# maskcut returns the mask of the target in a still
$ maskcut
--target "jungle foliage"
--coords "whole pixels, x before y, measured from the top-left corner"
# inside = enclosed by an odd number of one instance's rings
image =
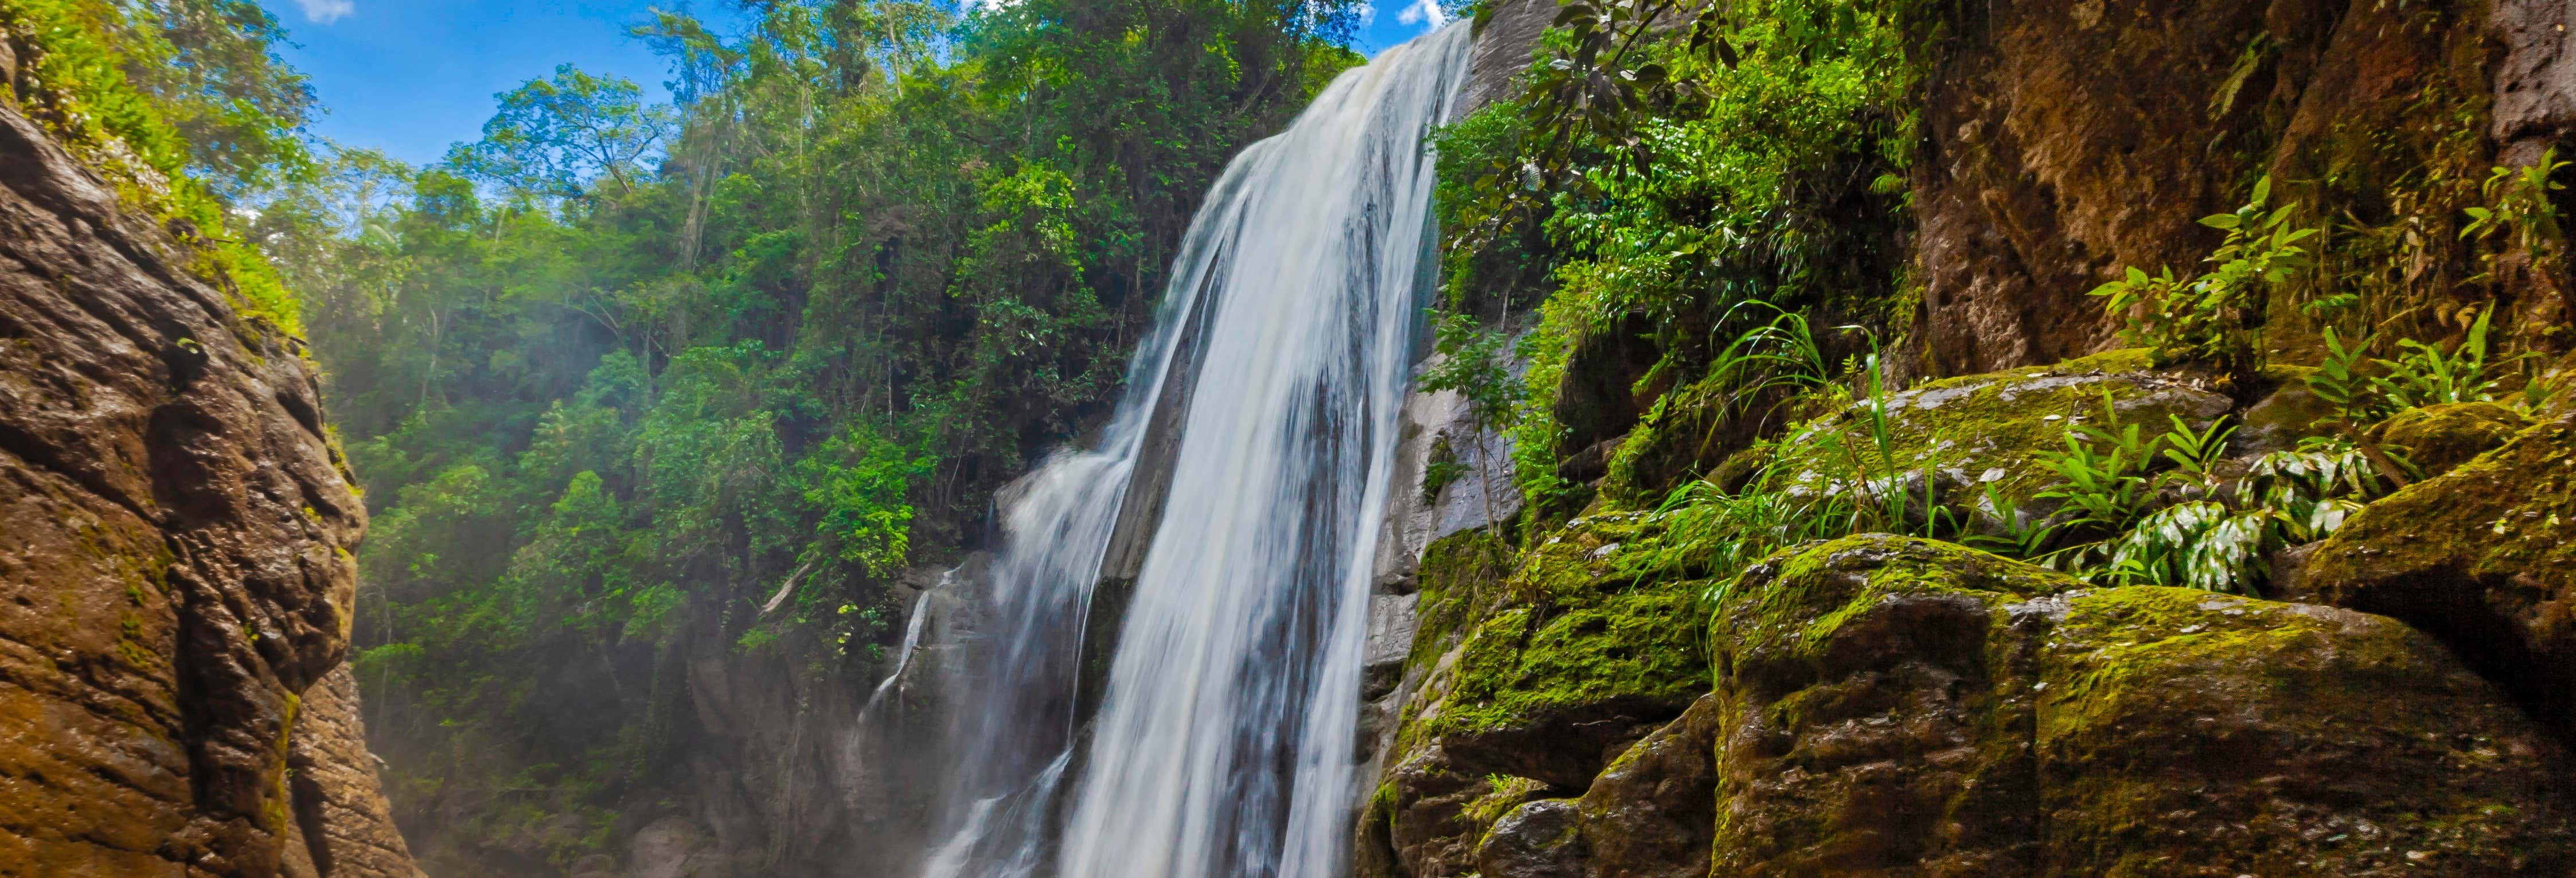
[[[1356,55],[1344,49],[1351,9],[1303,0],[1028,0],[960,15],[952,4],[877,0],[782,0],[751,6],[749,30],[727,35],[677,13],[638,23],[633,33],[672,61],[677,106],[655,105],[635,83],[567,66],[503,95],[481,138],[420,169],[356,148],[326,150],[317,170],[267,194],[255,231],[305,297],[306,321],[342,436],[376,518],[366,549],[358,663],[378,741],[398,770],[398,801],[496,838],[566,813],[606,827],[614,810],[677,776],[679,665],[693,649],[761,653],[790,673],[869,675],[900,633],[892,585],[907,567],[948,557],[982,539],[992,490],[1104,416],[1199,195],[1243,144],[1279,128]],[[563,858],[587,849],[578,838],[546,842]]]

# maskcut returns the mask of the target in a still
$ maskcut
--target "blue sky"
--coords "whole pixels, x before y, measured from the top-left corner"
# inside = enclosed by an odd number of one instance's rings
[[[518,3],[495,0],[261,0],[288,28],[294,45],[280,50],[290,63],[309,75],[326,112],[311,127],[316,133],[351,146],[376,148],[416,165],[437,160],[452,142],[477,139],[495,96],[568,61],[593,72],[623,75],[658,95],[668,72],[661,58],[625,35],[626,26],[644,20],[650,8],[682,5],[676,0],[570,0],[566,2]],[[1375,0],[1360,33],[1357,48],[1372,54],[1427,30],[1429,0]],[[732,0],[700,0],[690,5],[713,18],[737,8]]]

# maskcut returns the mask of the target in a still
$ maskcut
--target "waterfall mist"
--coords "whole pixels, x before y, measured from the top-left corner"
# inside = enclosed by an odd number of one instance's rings
[[[1456,23],[1340,76],[1285,132],[1247,148],[1219,179],[1186,236],[1152,334],[1138,348],[1119,409],[1095,449],[1058,454],[1017,487],[1003,514],[1005,534],[943,680],[953,718],[941,747],[953,763],[924,878],[1199,878],[1209,876],[1326,878],[1346,870],[1362,648],[1371,568],[1427,282],[1433,160],[1424,138],[1448,113],[1469,58],[1470,28]],[[1122,527],[1153,526],[1137,557],[1106,566]]]

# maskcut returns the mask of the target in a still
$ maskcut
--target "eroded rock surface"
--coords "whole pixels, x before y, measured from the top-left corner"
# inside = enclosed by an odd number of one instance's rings
[[[299,830],[287,779],[292,739],[335,722],[337,689],[305,697],[343,661],[357,570],[350,554],[367,520],[323,427],[316,377],[294,338],[238,315],[222,292],[183,269],[189,259],[160,231],[123,213],[114,192],[17,112],[0,107],[0,459],[0,695],[0,875],[277,875]],[[346,728],[304,737],[317,748],[346,743]],[[372,765],[350,767],[349,784],[372,785]],[[368,859],[325,843],[334,863]]]
[[[304,693],[290,752],[290,786],[295,826],[317,878],[422,878],[423,873],[413,860],[380,787],[376,759],[367,749],[357,680],[348,664],[332,671]]]

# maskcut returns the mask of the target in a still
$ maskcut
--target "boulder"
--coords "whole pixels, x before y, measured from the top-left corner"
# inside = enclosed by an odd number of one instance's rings
[[[2106,400],[2118,427],[2135,424],[2150,435],[2166,430],[2177,415],[2197,428],[2231,411],[2233,402],[2190,374],[2149,369],[2145,350],[2128,349],[2037,367],[1933,381],[1892,395],[1884,406],[1885,441],[1882,451],[1878,420],[1865,403],[1855,403],[1791,429],[1776,448],[1774,484],[1802,490],[1843,491],[1864,481],[1879,483],[1892,475],[1909,496],[1919,495],[1923,486],[1914,480],[1930,476],[1939,502],[1978,502],[1987,488],[2013,504],[2027,501],[2059,479],[2045,464],[2046,453],[2063,451],[2069,429],[2078,424],[2103,425]]]
[[[1575,802],[1565,799],[1541,799],[1522,804],[1496,821],[1478,850],[1477,865],[1482,878],[1582,878],[1586,875],[1584,849],[1579,833],[1582,816]]]
[[[2434,477],[2450,471],[2488,451],[2500,447],[2529,426],[2529,419],[2505,406],[2490,402],[2440,404],[2404,410],[2365,431],[2365,438],[2391,452],[2401,454],[2418,469],[2422,477]]]
[[[1715,750],[1723,704],[1715,695],[1703,696],[1677,720],[1647,736],[1611,763],[1577,801],[1587,874],[1599,878],[1705,878],[1709,873],[1709,856],[1716,818]]]
[[[2496,682],[2564,738],[2576,738],[2576,450],[2576,415],[2530,427],[2497,449],[2437,477],[2418,482],[2368,506],[2313,552],[2304,570],[2306,587],[2334,605],[2401,618],[2447,642],[2465,661]]]
[[[1546,792],[1545,785],[1527,779],[1498,775],[1474,775],[1452,766],[1446,752],[1435,742],[1410,752],[1394,768],[1366,805],[1356,838],[1358,878],[1445,878],[1477,872],[1483,838],[1503,815]]]
[[[2391,875],[2429,867],[2446,874],[2559,875],[2576,866],[2564,756],[2557,744],[2433,640],[2393,620],[2362,613],[2155,587],[2091,589],[2051,571],[1940,543],[1873,534],[1792,549],[1749,570],[1718,607],[1712,635],[1721,711],[1717,750],[1715,874],[1747,876],[1832,874]]]

